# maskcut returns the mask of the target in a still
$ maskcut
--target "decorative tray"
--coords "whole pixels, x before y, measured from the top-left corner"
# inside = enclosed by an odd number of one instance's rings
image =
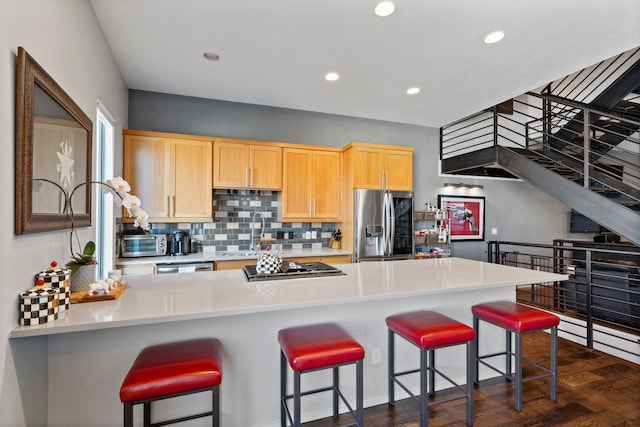
[[[109,294],[95,295],[88,295],[88,291],[72,292],[70,299],[72,304],[79,303],[91,302],[111,300],[115,300],[119,299],[127,288],[127,283],[125,282],[120,283],[115,289],[111,290]]]

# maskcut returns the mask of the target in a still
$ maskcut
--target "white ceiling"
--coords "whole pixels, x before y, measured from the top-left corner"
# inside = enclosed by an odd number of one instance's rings
[[[378,0],[90,0],[128,87],[134,89],[320,112],[438,127],[640,45],[640,0],[396,0],[396,12],[387,18],[379,18],[372,12]],[[502,41],[493,45],[483,44],[484,35],[500,29],[506,34]],[[331,84],[323,76],[330,71],[337,71],[342,78]],[[202,57],[206,51],[218,53],[220,60],[212,63]],[[420,86],[421,92],[413,97],[404,93],[410,86]]]

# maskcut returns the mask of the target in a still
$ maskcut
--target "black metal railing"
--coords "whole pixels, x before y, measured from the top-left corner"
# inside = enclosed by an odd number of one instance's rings
[[[622,244],[606,244],[568,240],[555,240],[552,245],[493,241],[488,243],[488,261],[523,268],[566,274],[570,277],[565,281],[519,286],[516,292],[516,300],[562,314],[566,325],[561,327],[563,332],[584,340],[586,346],[593,349],[595,344],[614,348],[634,356],[640,356],[640,350],[637,346],[640,335],[640,247]],[[612,344],[612,337],[620,342],[624,344]]]
[[[597,100],[599,95],[608,88],[635,63],[640,59],[640,47],[639,47],[603,61],[555,81],[546,86],[541,92],[544,93],[586,104],[589,104]]]
[[[530,92],[513,99],[513,107],[506,109],[502,104],[459,120],[440,129],[440,159],[444,160],[494,146],[502,146],[512,149],[555,172],[632,209],[640,210],[640,117],[640,95],[632,91],[624,97],[623,109],[601,109],[589,104],[593,99],[602,101],[607,89],[620,80],[620,76],[632,68],[640,66],[640,47],[554,82],[537,92]],[[624,113],[635,109],[635,115]]]

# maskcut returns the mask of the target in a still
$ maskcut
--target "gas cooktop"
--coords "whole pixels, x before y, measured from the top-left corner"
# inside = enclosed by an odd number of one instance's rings
[[[339,269],[321,262],[310,262],[302,263],[284,260],[281,268],[278,272],[272,273],[257,273],[256,269],[256,265],[248,265],[243,268],[243,272],[248,282],[299,278],[316,277],[322,277],[344,275],[344,273]]]

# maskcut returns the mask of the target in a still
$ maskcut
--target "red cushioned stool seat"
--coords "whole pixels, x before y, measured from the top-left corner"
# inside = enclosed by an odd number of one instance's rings
[[[473,366],[474,356],[472,343],[476,337],[474,329],[449,317],[434,311],[416,311],[389,316],[385,319],[388,329],[388,370],[389,404],[395,404],[395,383],[399,385],[419,403],[420,411],[420,427],[427,427],[428,407],[441,403],[461,399],[466,399],[466,422],[470,427],[473,423]],[[435,350],[460,344],[466,344],[467,354],[466,362],[467,384],[463,387],[452,380],[435,367]],[[396,334],[420,349],[420,368],[401,372],[395,372],[395,338]],[[444,400],[428,402],[427,395],[435,396],[435,374],[439,375],[465,394]],[[415,396],[397,377],[420,372],[420,396]]]
[[[120,393],[120,398],[124,405],[124,426],[129,427],[133,425],[133,407],[137,404],[144,403],[144,426],[151,426],[151,403],[158,400],[206,391],[212,391],[213,411],[172,420],[164,421],[162,425],[175,423],[207,416],[212,416],[214,426],[219,426],[219,388],[222,378],[221,347],[220,340],[207,338],[156,345],[143,349],[135,360],[121,386]]]
[[[363,427],[363,361],[365,353],[364,348],[337,324],[331,323],[286,328],[279,331],[278,338],[281,348],[281,427],[287,426],[287,419],[294,427],[301,426],[301,396],[320,392],[333,391],[333,418],[338,418],[338,398],[343,401],[356,421],[356,426]],[[339,390],[339,367],[350,364],[356,364],[356,410],[354,411]],[[333,369],[333,386],[301,392],[300,375],[304,373],[329,368]],[[294,372],[293,394],[287,394],[287,363]],[[294,407],[293,416],[290,412],[286,402],[293,398]]]
[[[476,341],[476,365],[474,382],[479,383],[479,365],[482,364],[499,373],[506,378],[514,382],[515,391],[514,406],[517,411],[522,411],[522,383],[542,378],[550,377],[550,400],[557,401],[557,327],[560,321],[559,317],[551,313],[511,301],[495,301],[472,306],[472,311],[474,322],[474,328],[479,335],[479,319],[505,329],[505,351],[480,355],[479,350],[479,340]],[[522,333],[541,331],[550,329],[550,367],[546,368],[523,357],[522,350]],[[522,375],[522,362],[530,364],[543,371],[543,375],[525,379]],[[498,356],[505,356],[505,368],[504,373],[483,360]],[[515,358],[515,372],[512,376],[512,358]],[[512,334],[515,340],[515,350],[512,352]]]

